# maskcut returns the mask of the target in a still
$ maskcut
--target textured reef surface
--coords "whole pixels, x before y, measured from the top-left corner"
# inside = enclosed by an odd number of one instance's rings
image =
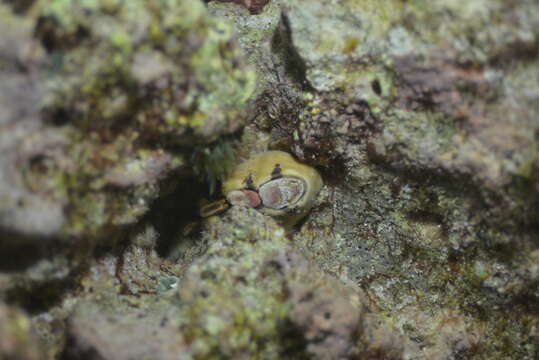
[[[539,3],[535,0],[227,0],[129,0],[0,0],[0,359],[480,359],[539,359]],[[261,211],[249,179],[235,181],[251,206],[237,205],[200,216],[201,209],[214,209],[224,196],[221,187],[237,164],[270,149],[284,151],[322,175],[323,187],[298,217]],[[279,185],[292,171],[282,162],[259,167],[272,171],[264,176]]]

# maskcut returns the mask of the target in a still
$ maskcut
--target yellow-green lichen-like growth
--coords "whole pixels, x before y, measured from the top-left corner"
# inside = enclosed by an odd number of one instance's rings
[[[232,145],[225,140],[245,124],[245,107],[254,87],[254,72],[246,67],[241,51],[234,40],[231,27],[225,20],[211,17],[200,0],[166,0],[152,2],[141,0],[42,0],[36,2],[31,14],[35,17],[34,34],[49,54],[50,66],[44,80],[44,94],[40,104],[47,124],[60,125],[67,138],[58,165],[45,175],[49,179],[58,179],[50,193],[66,194],[64,209],[70,209],[64,230],[69,235],[95,234],[134,222],[149,209],[148,204],[159,195],[159,184],[172,171],[181,167],[187,169],[181,176],[189,176],[194,172],[201,178],[215,184],[223,178],[233,160]],[[41,179],[32,173],[27,178]]]
[[[322,185],[322,179],[317,170],[298,161],[289,154],[281,151],[269,151],[254,156],[237,167],[223,184],[223,192],[232,205],[245,205],[259,209],[263,213],[273,217],[286,227],[292,226],[304,217],[313,206]]]
[[[236,145],[234,140],[225,138],[222,138],[214,143],[207,145],[201,145],[194,148],[190,159],[193,165],[195,173],[199,178],[200,180],[208,183],[210,194],[213,194],[217,189],[217,185],[224,180],[234,167],[236,158],[235,147]]]
[[[27,315],[16,308],[12,307],[0,302],[0,359],[21,359],[36,360],[43,359],[43,349],[32,328],[31,322]]]
[[[245,67],[240,50],[233,39],[231,26],[223,20],[210,17],[203,3],[197,0],[177,0],[150,2],[141,0],[125,1],[110,0],[106,1],[45,0],[39,3],[36,34],[56,60],[51,79],[48,83],[51,94],[45,99],[44,106],[54,118],[61,114],[83,129],[96,130],[105,136],[135,127],[143,130],[145,138],[164,140],[179,144],[209,143],[221,136],[235,131],[243,125],[242,109],[254,90],[254,73]]]

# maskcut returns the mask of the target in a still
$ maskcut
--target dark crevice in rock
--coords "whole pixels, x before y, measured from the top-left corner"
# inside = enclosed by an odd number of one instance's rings
[[[15,14],[21,15],[25,13],[35,2],[37,0],[3,0],[3,2],[11,6]]]
[[[82,267],[78,268],[74,268],[65,278],[52,280],[43,282],[41,281],[28,281],[20,282],[17,286],[10,289],[6,292],[5,297],[6,303],[21,307],[30,314],[37,314],[45,312],[60,304],[66,294],[73,293],[76,289],[78,285],[76,279],[78,274],[82,272]]]
[[[283,343],[283,347],[284,351],[280,355],[281,358],[286,359],[291,359],[305,360],[313,358],[306,351],[308,343],[304,336],[304,332],[295,324],[288,319],[282,324],[280,335]]]
[[[68,337],[66,344],[66,349],[61,355],[59,359],[62,360],[107,360],[99,354],[98,349],[93,347],[89,347],[86,349],[79,347],[75,346],[76,340],[72,337]]]
[[[204,198],[208,198],[208,185],[203,183],[198,182],[195,178],[186,178],[179,183],[173,192],[155,200],[146,218],[155,228],[159,235],[156,250],[160,256],[166,257],[171,249],[182,233],[193,232],[196,234],[196,224],[200,219],[198,216],[200,201]]]
[[[340,156],[335,157],[329,164],[331,166],[320,166],[315,168],[320,172],[325,184],[333,186],[337,185],[342,183],[345,178],[346,174],[346,161]]]
[[[56,245],[52,239],[44,239],[39,236],[26,236],[10,231],[0,229],[0,271],[11,272],[21,271],[33,265],[42,259],[49,257],[62,251],[62,247]]]
[[[499,204],[510,200],[505,193],[505,188],[487,188],[481,181],[476,179],[467,172],[450,171],[442,167],[430,168],[407,163],[400,153],[395,151],[385,154],[369,154],[369,158],[378,168],[401,178],[404,182],[411,181],[423,187],[438,186],[448,190],[457,197],[461,197],[475,200],[478,209],[490,209],[497,208]],[[508,206],[499,218],[491,217],[488,225],[504,231],[509,231],[536,226],[537,220],[532,211],[514,216],[507,216]],[[530,209],[537,209],[537,196],[530,196],[530,192],[522,191],[519,196],[525,207]],[[519,211],[520,207],[512,211]],[[510,226],[507,221],[511,222]]]
[[[519,42],[508,45],[503,49],[505,50],[501,52],[489,59],[489,65],[493,67],[500,67],[504,68],[509,66],[513,66],[516,62],[522,62],[526,63],[531,62],[535,60],[539,57],[539,36],[537,36],[537,40],[533,42]]]
[[[313,91],[314,89],[308,80],[306,75],[307,67],[304,61],[298,53],[293,44],[289,22],[289,21],[285,13],[281,17],[281,21],[272,39],[271,46],[273,53],[280,53],[284,63],[287,75],[297,83],[303,91]]]
[[[57,51],[66,51],[79,46],[86,39],[90,38],[90,30],[79,25],[73,33],[74,35],[69,38],[58,38],[56,33],[60,26],[56,21],[50,18],[45,18],[43,17],[38,19],[35,29],[35,35],[41,42],[43,46],[49,53],[53,53]]]

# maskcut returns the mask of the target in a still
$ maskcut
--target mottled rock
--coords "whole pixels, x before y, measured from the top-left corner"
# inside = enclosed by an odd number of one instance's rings
[[[215,183],[224,176],[234,156],[229,140],[219,138],[236,132],[245,122],[242,112],[254,88],[254,73],[247,68],[227,22],[211,18],[201,2],[176,0],[155,8],[143,1],[132,2],[128,5],[118,1],[90,2],[44,0],[29,5],[20,16],[13,15],[5,4],[1,9],[5,36],[0,43],[2,57],[0,101],[4,110],[0,118],[0,169],[0,228],[13,243],[19,238],[47,237],[64,240],[72,236],[112,237],[119,227],[133,224],[147,212],[152,201],[159,196],[164,182],[172,172],[181,170],[181,177],[195,177]]]
[[[182,342],[175,325],[169,321],[174,315],[173,311],[164,314],[148,313],[144,311],[136,310],[126,313],[122,313],[115,310],[111,312],[100,308],[94,304],[88,303],[81,303],[67,322],[67,341],[65,350],[61,358],[72,359],[108,360],[116,359],[120,360],[149,358],[159,360],[171,360],[186,357],[185,346]]]
[[[212,218],[206,234],[209,247],[207,253],[190,267],[179,290],[182,319],[181,330],[195,358],[222,357],[248,358],[259,357],[267,359],[290,358],[343,359],[365,353],[375,344],[384,344],[378,348],[379,353],[398,358],[405,347],[404,339],[384,324],[364,321],[364,317],[369,311],[364,303],[365,299],[360,290],[345,285],[323,273],[289,245],[285,237],[285,232],[270,219],[251,209],[241,207],[232,209],[221,219]],[[385,338],[399,339],[393,343],[387,342]]]
[[[50,354],[141,357],[149,350],[137,344],[128,348],[126,332],[156,340],[155,356],[166,358],[173,348],[192,358],[205,358],[531,359],[538,358],[538,251],[537,244],[539,180],[538,131],[538,6],[535,0],[450,0],[383,2],[371,0],[234,1],[205,1],[213,19],[199,3],[176,0],[157,8],[144,1],[40,1],[9,2],[25,20],[5,29],[0,62],[5,88],[16,85],[13,94],[0,93],[10,119],[26,118],[0,141],[7,151],[0,162],[0,189],[8,201],[0,204],[3,218],[0,248],[0,295],[28,309],[46,342]],[[220,176],[232,163],[237,140],[230,134],[244,126],[246,118],[251,120],[238,145],[241,157],[268,150],[284,150],[319,170],[326,184],[308,216],[289,234],[255,211],[232,209],[220,218],[208,219],[201,239],[195,215],[201,192],[194,173],[217,189]],[[33,218],[36,213],[14,210],[19,199],[33,199],[35,193],[43,204],[28,209],[51,208],[50,217]],[[254,86],[226,20],[232,21],[238,43],[258,75]],[[22,44],[31,40],[34,28],[41,50],[29,57]],[[34,239],[64,237],[36,249]],[[18,94],[25,95],[44,107],[26,107]],[[107,247],[88,257],[99,238]],[[73,239],[73,252],[65,254],[65,239]],[[65,325],[69,334],[66,350],[62,350]],[[247,8],[265,3],[256,15]],[[171,311],[163,328],[155,324]],[[255,97],[246,108],[246,97],[253,92]],[[42,82],[42,65],[50,78]],[[22,86],[37,77],[36,86]],[[174,265],[160,256],[180,261]],[[179,180],[180,190],[170,190]]]
[[[233,2],[242,5],[248,9],[251,14],[256,14],[260,12],[263,8],[270,0],[219,0],[217,1],[228,2]]]
[[[27,315],[18,309],[8,306],[0,302],[0,358],[7,360],[33,360],[46,359],[41,346],[31,327],[31,322]]]
[[[246,40],[239,43],[249,50],[267,82],[256,100],[258,105],[254,137],[275,149],[290,151],[305,162],[319,166],[328,187],[294,239],[322,268],[363,288],[374,303],[381,308],[430,355],[445,358],[464,356],[536,358],[538,351],[533,333],[537,326],[538,283],[532,269],[537,250],[537,125],[537,48],[539,12],[534,1],[483,1],[465,4],[460,1],[433,1],[427,8],[416,2],[339,1],[273,1],[254,21],[234,7],[212,6],[213,12],[232,19],[245,40],[260,35],[263,23],[272,24],[274,6],[280,6],[283,13],[270,41],[256,47]],[[435,332],[415,325],[417,317],[431,324],[445,323]],[[503,308],[513,308],[511,321],[504,315]],[[405,356],[422,356],[417,348]],[[407,312],[408,306],[420,310]],[[268,131],[258,137],[256,131]]]
[[[62,51],[63,57],[58,70],[50,82],[53,92],[47,99],[47,107],[54,115],[61,111],[68,118],[63,120],[97,131],[102,139],[138,130],[140,136],[147,139],[158,136],[163,140],[184,144],[207,143],[215,140],[221,135],[230,134],[243,124],[239,111],[249,97],[254,78],[252,73],[244,68],[240,53],[231,38],[231,31],[228,23],[208,17],[202,2],[176,0],[155,8],[142,1],[135,1],[128,6],[115,0],[105,4],[70,1],[45,5],[39,15],[36,32],[49,51]]]
[[[40,121],[39,102],[44,90],[43,77],[40,72],[46,64],[44,51],[39,42],[32,38],[33,25],[31,20],[13,15],[5,5],[0,5],[0,30],[3,35],[0,41],[0,106],[2,110],[0,114],[0,232],[5,231],[15,238],[36,236],[49,237],[59,232],[65,221],[65,217],[62,210],[62,200],[45,191],[46,184],[28,184],[26,174],[41,161],[48,161],[52,154],[60,151],[65,140],[63,134],[48,132],[45,137],[39,136],[45,131]]]

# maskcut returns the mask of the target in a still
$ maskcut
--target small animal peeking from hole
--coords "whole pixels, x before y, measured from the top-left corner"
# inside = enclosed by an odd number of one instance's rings
[[[291,227],[296,224],[307,214],[314,204],[317,196],[323,184],[322,179],[317,170],[296,160],[292,155],[281,151],[269,151],[255,155],[237,166],[231,174],[223,183],[222,192],[226,200],[221,199],[201,207],[201,217],[207,217],[221,213],[231,206],[240,206],[251,207],[263,213],[272,217],[285,227]]]

